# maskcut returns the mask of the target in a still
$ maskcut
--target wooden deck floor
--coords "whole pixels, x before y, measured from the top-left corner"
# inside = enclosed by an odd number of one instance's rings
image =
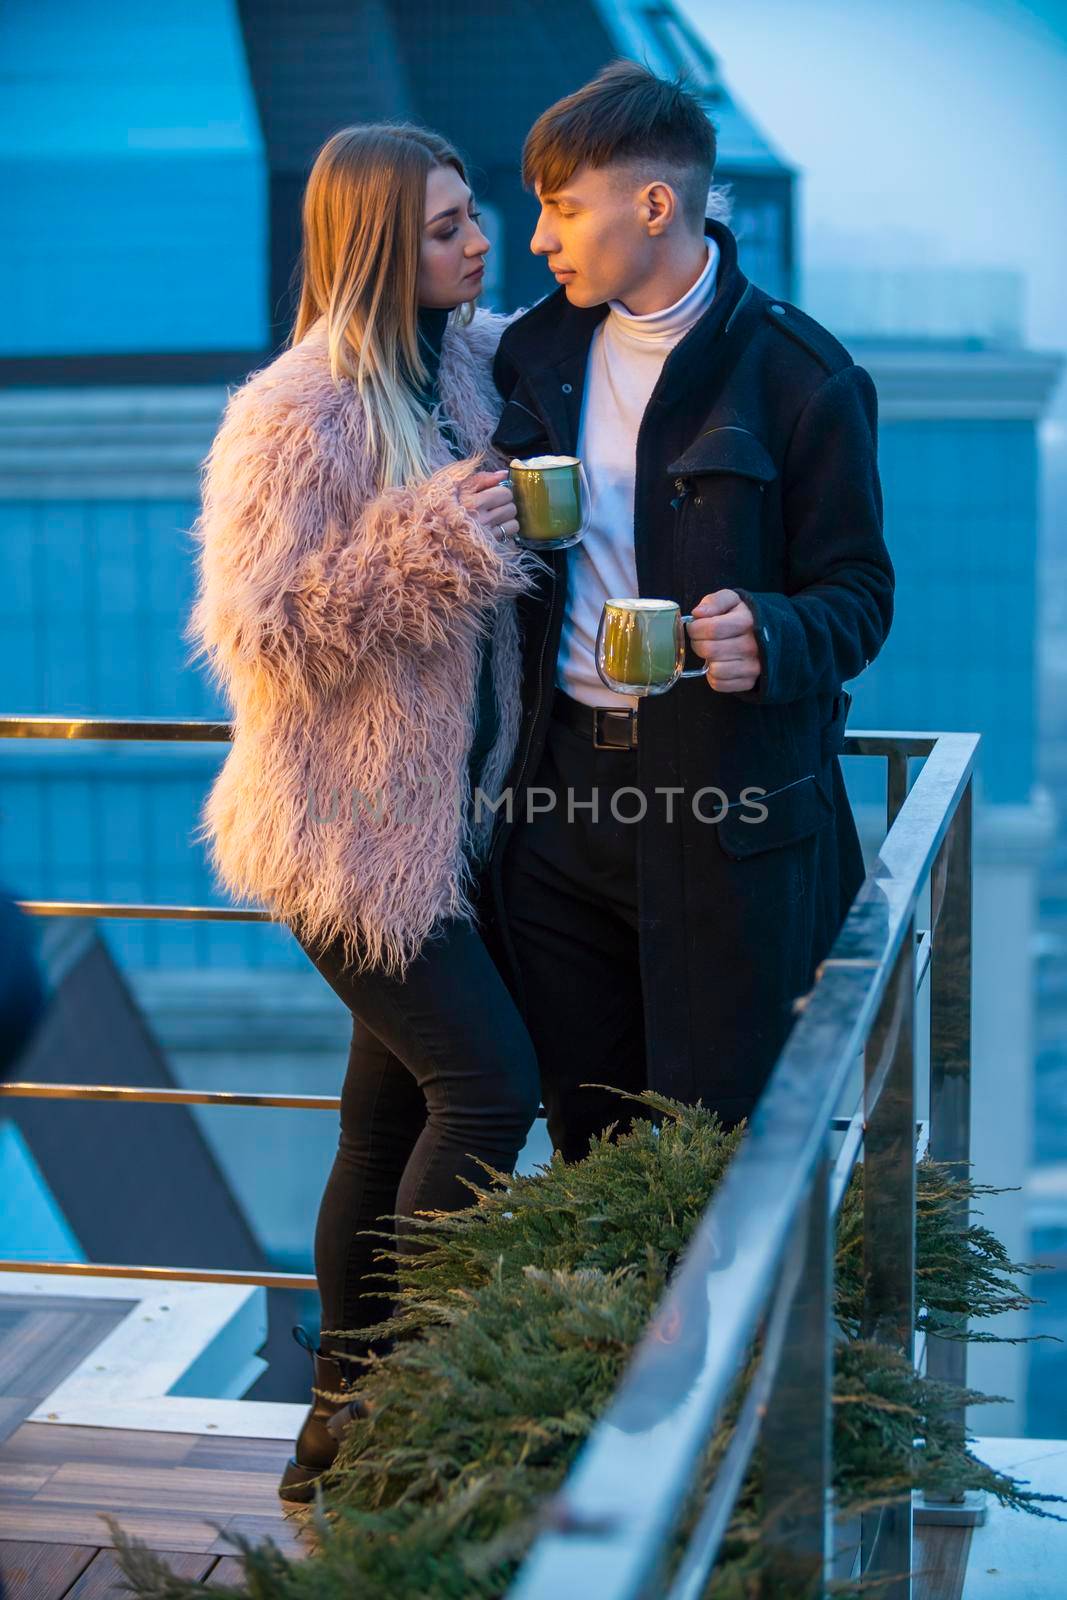
[[[242,1570],[226,1533],[238,1532],[253,1540],[269,1538],[295,1560],[310,1549],[310,1529],[277,1498],[276,1485],[290,1448],[280,1442],[23,1423],[0,1448],[0,1570],[8,1600],[95,1600],[124,1594],[102,1513],[113,1514],[122,1529],[164,1555],[182,1575],[236,1585]]]
[[[163,1555],[180,1575],[238,1586],[243,1571],[225,1532],[238,1532],[253,1540],[269,1538],[294,1559],[308,1552],[311,1535],[300,1510],[287,1509],[275,1491],[290,1448],[288,1442],[79,1426],[25,1420],[119,1321],[127,1309],[121,1302],[90,1302],[58,1296],[5,1296],[0,1306],[0,1572],[5,1600],[96,1600],[128,1594],[111,1550],[111,1537],[101,1513],[112,1514],[124,1531]]]
[[[23,1424],[0,1450],[0,1571],[10,1600],[128,1600],[100,1512],[112,1512],[125,1530],[162,1554],[179,1574],[211,1584],[239,1586],[243,1571],[224,1532],[237,1530],[254,1539],[269,1537],[296,1560],[310,1551],[310,1529],[282,1507],[275,1488],[289,1448],[276,1442]],[[915,1528],[913,1600],[961,1600],[972,1530],[922,1526]]]

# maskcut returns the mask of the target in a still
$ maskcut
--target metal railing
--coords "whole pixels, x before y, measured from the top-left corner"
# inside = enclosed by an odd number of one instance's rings
[[[845,736],[842,754],[884,757],[888,766],[886,839],[797,1018],[733,1159],[609,1407],[588,1438],[511,1592],[514,1600],[553,1600],[595,1594],[598,1600],[698,1600],[716,1558],[756,1443],[767,1442],[764,1478],[768,1596],[821,1593],[834,1561],[831,1442],[833,1220],[857,1160],[864,1159],[864,1333],[915,1359],[915,1160],[924,1147],[939,1161],[967,1162],[970,1152],[972,801],[977,734],[859,732]],[[228,742],[229,723],[171,720],[0,716],[0,738]],[[8,1083],[0,1096],[336,1110],[340,1097],[239,1094],[101,1085]],[[910,1595],[912,1503],[909,1495],[861,1521],[857,1570],[868,1576],[898,1574],[880,1593],[891,1600]],[[702,1457],[757,1331],[763,1334],[762,1356],[719,1469],[693,1524],[680,1565],[666,1576],[664,1564],[691,1498]],[[135,1277],[314,1289],[314,1276],[2,1260],[1,1271]],[[24,901],[21,908],[34,915],[273,921],[271,913],[253,908]],[[928,981],[930,1017],[929,1116],[916,1147],[915,1018],[917,993]],[[929,1374],[965,1385],[966,1344],[932,1335],[919,1342]],[[983,1515],[977,1496],[958,1494],[920,1508],[928,1520],[974,1522]],[[863,1089],[846,1115],[838,1114],[862,1051]],[[663,1341],[664,1328],[699,1329],[699,1339]],[[918,904],[930,886],[929,929],[917,929]],[[909,759],[924,758],[922,769],[909,787]],[[963,1409],[952,1420],[963,1439]]]
[[[0,715],[0,739],[15,739],[125,743],[230,743],[233,725],[225,721],[138,718],[64,717],[41,715]],[[78,1101],[113,1101],[178,1105],[248,1106],[340,1111],[340,1096],[300,1096],[176,1090],[131,1086],[14,1082],[0,1085],[0,1098],[43,1098]],[[314,1274],[180,1268],[152,1265],[129,1265],[0,1259],[0,1271],[42,1275],[127,1278],[239,1284],[277,1289],[316,1290]],[[189,906],[82,901],[32,901],[17,901],[23,912],[44,917],[122,918],[243,922],[275,922],[269,911],[250,907]]]
[[[864,1159],[863,1334],[915,1359],[915,1163],[923,1148],[940,1161],[968,1162],[970,1147],[972,847],[973,770],[978,735],[858,734],[845,739],[844,753],[888,757],[887,836],[786,1042],[739,1147],[606,1411],[589,1435],[509,1595],[509,1600],[556,1600],[593,1594],[602,1600],[699,1600],[719,1552],[756,1444],[764,1441],[762,1547],[768,1555],[759,1593],[775,1599],[822,1595],[832,1575],[890,1579],[877,1590],[890,1600],[911,1596],[913,1495],[863,1515],[850,1544],[835,1533],[832,1483],[833,1221],[857,1159]],[[702,1458],[758,1331],[763,1333],[760,1360],[709,1490],[693,1515]],[[929,1119],[917,1124],[915,1091],[916,999],[929,981]],[[966,1344],[929,1334],[922,1340],[927,1374],[961,1385],[966,1382]],[[915,1519],[973,1524],[985,1515],[981,1496],[959,1493],[916,1503]],[[863,1051],[862,1090],[849,1115],[837,1116]],[[930,928],[915,927],[925,886],[930,890]],[[668,1569],[680,1526],[689,1530],[678,1565]],[[909,756],[926,756],[909,791]],[[959,1407],[951,1421],[961,1442],[966,1418]]]

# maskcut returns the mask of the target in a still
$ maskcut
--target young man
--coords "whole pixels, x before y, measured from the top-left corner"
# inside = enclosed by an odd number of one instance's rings
[[[512,821],[501,811],[489,870],[500,948],[538,1053],[553,1144],[570,1160],[583,1156],[591,1135],[627,1115],[625,1102],[595,1085],[653,1089],[715,1108],[729,1127],[751,1112],[814,975],[863,879],[863,860],[838,761],[850,697],[841,689],[876,657],[892,624],[894,572],[883,538],[873,381],[823,327],[745,280],[731,229],[704,214],[716,156],[714,129],[688,91],[623,61],[541,115],[524,145],[523,176],[542,206],[531,249],[545,258],[560,287],[505,330],[494,373],[505,404],[494,441],[508,455],[579,454],[591,482],[591,521],[582,543],[547,557],[553,571],[520,606],[524,638],[524,719],[511,784]],[[706,674],[641,700],[608,690],[597,675],[593,645],[605,598],[666,597],[690,613],[688,666],[706,662]]]

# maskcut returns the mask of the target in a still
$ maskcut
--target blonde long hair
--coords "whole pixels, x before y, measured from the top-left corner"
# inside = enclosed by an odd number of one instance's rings
[[[319,149],[303,197],[299,303],[289,344],[298,343],[321,316],[326,318],[330,364],[334,381],[353,380],[364,407],[379,488],[423,481],[432,470],[428,452],[433,425],[411,386],[424,383],[429,373],[419,349],[417,317],[419,264],[422,245],[427,176],[434,167],[449,165],[467,182],[464,164],[456,150],[437,134],[407,122],[355,125],[339,130]],[[462,325],[473,318],[474,302],[467,302],[452,317]]]

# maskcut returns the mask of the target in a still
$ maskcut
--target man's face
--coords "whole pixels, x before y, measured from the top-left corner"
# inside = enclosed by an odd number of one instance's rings
[[[654,267],[653,248],[649,232],[648,183],[633,177],[625,166],[594,169],[583,165],[557,193],[549,194],[535,186],[542,210],[530,246],[535,254],[544,256],[558,283],[564,284],[567,298],[574,306],[593,307],[614,299],[626,301],[628,290],[644,282]]]

